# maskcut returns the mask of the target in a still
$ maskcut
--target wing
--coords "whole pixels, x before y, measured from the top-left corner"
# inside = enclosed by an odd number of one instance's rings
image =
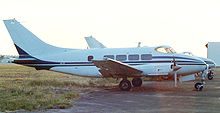
[[[99,70],[102,74],[104,76],[114,76],[121,77],[126,76],[124,77],[133,76],[140,76],[142,72],[142,71],[139,70],[132,67],[131,66],[121,62],[108,58],[104,60],[95,60],[91,61],[95,64],[95,66],[101,69]]]

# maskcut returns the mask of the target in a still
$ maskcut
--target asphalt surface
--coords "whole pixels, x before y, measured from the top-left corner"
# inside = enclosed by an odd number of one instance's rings
[[[116,86],[112,88],[105,89],[103,88],[89,89],[81,93],[81,98],[77,100],[73,107],[68,109],[55,109],[43,111],[47,113],[51,112],[60,113],[71,113],[69,112],[76,113],[220,113],[220,77],[218,73],[213,80],[207,80],[207,84],[202,91],[195,91],[194,86],[195,82],[187,82],[180,84],[178,88],[173,88],[173,81],[165,81],[161,82],[151,81],[146,81],[141,87],[137,88],[132,88],[130,92],[122,91]]]

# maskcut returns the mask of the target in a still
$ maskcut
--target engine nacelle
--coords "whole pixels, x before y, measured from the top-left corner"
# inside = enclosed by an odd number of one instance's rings
[[[173,64],[167,63],[163,63],[165,64],[152,64],[142,65],[134,66],[134,68],[138,69],[142,71],[143,71],[143,75],[167,75],[172,71],[171,66]]]

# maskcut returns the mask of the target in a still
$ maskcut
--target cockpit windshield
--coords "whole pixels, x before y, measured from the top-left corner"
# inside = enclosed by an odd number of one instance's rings
[[[166,53],[176,53],[176,51],[172,48],[168,46],[159,46],[161,47],[157,47],[155,50],[159,52]]]
[[[184,55],[195,56],[190,52],[183,52]]]

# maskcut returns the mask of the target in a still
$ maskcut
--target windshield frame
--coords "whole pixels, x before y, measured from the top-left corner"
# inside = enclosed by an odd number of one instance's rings
[[[172,47],[166,46],[158,46],[160,47],[156,47],[155,50],[156,51],[158,52],[167,54],[172,53],[176,53],[176,52]]]

